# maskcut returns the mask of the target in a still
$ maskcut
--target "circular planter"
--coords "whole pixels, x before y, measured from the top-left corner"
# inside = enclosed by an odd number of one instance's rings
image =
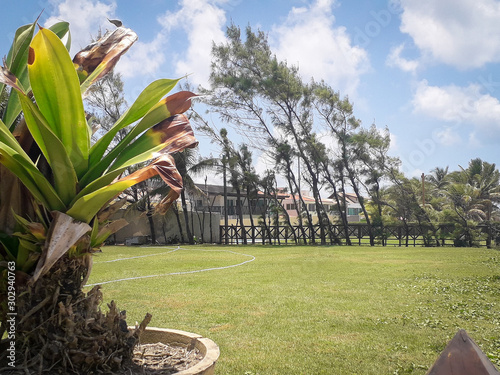
[[[218,360],[220,353],[219,347],[211,339],[203,337],[200,335],[179,330],[158,328],[154,327],[147,327],[145,331],[141,334],[140,341],[141,344],[147,344],[160,342],[169,345],[187,347],[194,343],[195,348],[197,348],[203,356],[203,359],[195,365],[187,369],[176,373],[176,375],[213,375],[216,362]]]

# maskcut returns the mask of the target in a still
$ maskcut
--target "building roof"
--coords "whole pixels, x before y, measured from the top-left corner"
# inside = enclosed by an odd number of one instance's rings
[[[316,202],[314,198],[310,196],[302,194],[302,198],[305,204],[306,203],[314,203]],[[329,198],[322,198],[321,201],[324,204],[334,204],[337,203],[333,200]],[[288,200],[292,200],[294,196],[291,194],[287,194],[285,199]],[[300,200],[299,195],[295,195],[295,200],[299,201]]]
[[[344,193],[345,198],[352,203],[356,203],[358,202],[358,198],[357,198],[356,194],[352,193]],[[333,194],[328,197],[330,199],[335,199],[334,196],[334,194]],[[339,193],[339,196],[342,196],[342,193]]]
[[[195,184],[202,192],[208,195],[217,196],[224,196],[224,185],[199,184]],[[227,187],[227,196],[233,197],[237,197],[237,192],[232,186],[228,184]],[[278,195],[278,199],[284,199],[287,195],[279,193]],[[264,193],[258,190],[257,195],[260,197],[264,197]],[[241,190],[241,196],[246,196],[246,189]]]

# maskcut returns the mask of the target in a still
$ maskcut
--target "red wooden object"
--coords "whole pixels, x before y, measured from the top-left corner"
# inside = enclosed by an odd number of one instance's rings
[[[426,375],[499,375],[500,373],[491,362],[487,356],[483,353],[479,347],[466,332],[465,330],[460,330],[448,344],[440,356],[429,370]]]

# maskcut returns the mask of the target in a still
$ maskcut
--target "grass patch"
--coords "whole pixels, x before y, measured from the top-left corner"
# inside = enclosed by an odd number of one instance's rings
[[[126,309],[129,322],[140,321],[147,311],[153,314],[152,326],[175,328],[198,333],[214,339],[221,348],[221,357],[217,365],[217,374],[245,375],[298,374],[424,374],[460,327],[465,329],[496,365],[500,366],[500,317],[498,299],[500,292],[500,253],[495,250],[472,248],[329,247],[309,246],[217,246],[199,245],[172,252],[173,247],[105,247],[102,254],[97,255],[89,284],[148,275],[161,275],[234,265],[250,260],[246,254],[255,256],[255,260],[238,267],[188,274],[164,276],[105,284],[103,290],[106,302],[114,298],[120,309]],[[113,262],[108,261],[143,255],[149,256]]]

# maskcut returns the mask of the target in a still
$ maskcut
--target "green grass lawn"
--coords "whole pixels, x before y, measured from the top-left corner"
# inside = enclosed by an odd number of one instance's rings
[[[105,247],[102,254],[97,255],[89,284],[152,275],[160,276],[103,284],[104,301],[116,300],[119,308],[127,310],[129,325],[142,319],[147,311],[153,314],[152,326],[174,328],[198,333],[211,338],[220,346],[221,356],[216,368],[217,374],[239,375],[308,374],[425,374],[448,342],[460,328],[464,328],[498,367],[500,362],[500,251],[474,248],[439,248],[279,246],[219,246],[199,245],[172,252],[173,247],[138,248],[134,247]],[[254,255],[255,260],[236,267],[197,273],[171,274],[234,265],[251,260]],[[106,261],[150,254],[156,255],[113,262]]]

